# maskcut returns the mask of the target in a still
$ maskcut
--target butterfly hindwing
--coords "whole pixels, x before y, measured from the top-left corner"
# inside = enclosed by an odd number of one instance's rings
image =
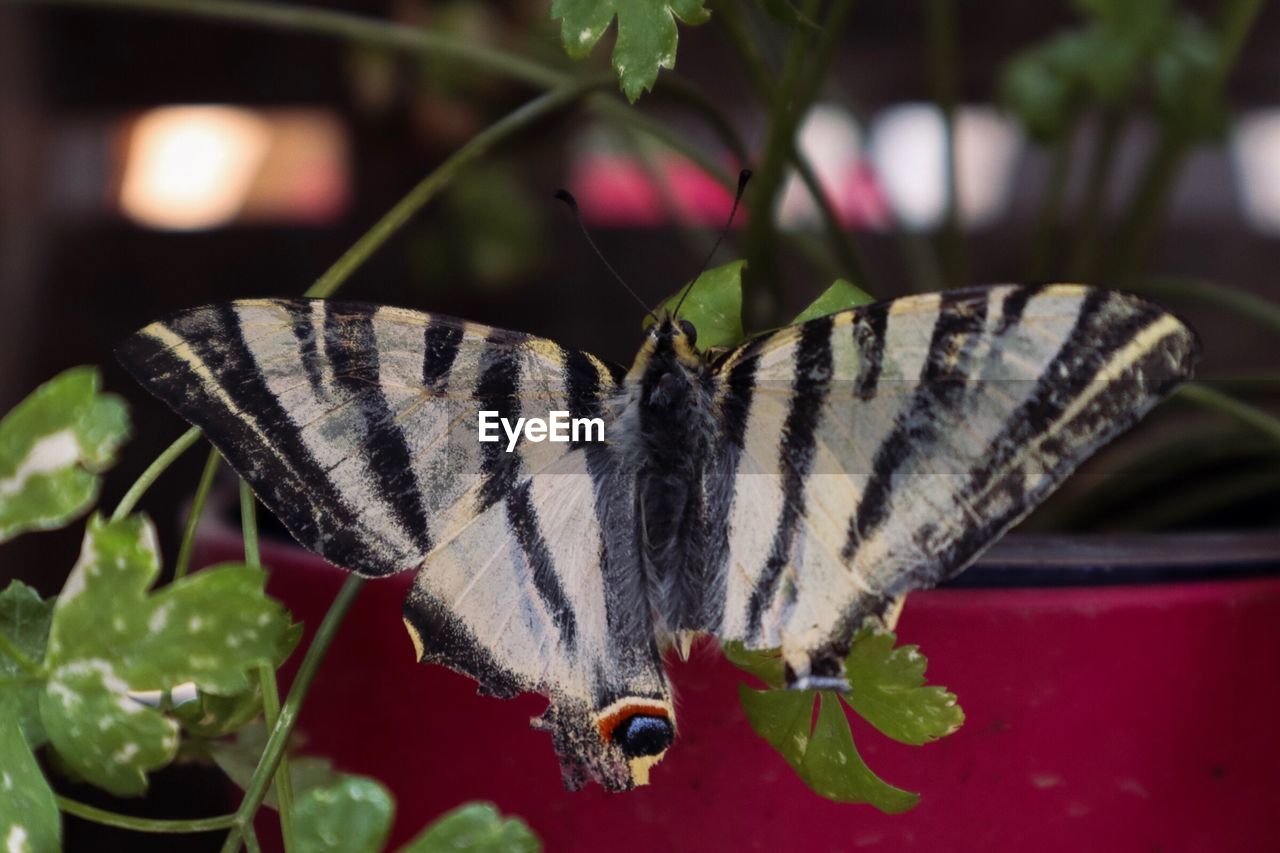
[[[724,458],[735,474],[731,502],[720,510],[727,529],[723,563],[724,613],[714,633],[758,648],[781,647],[796,683],[841,684],[841,658],[862,620],[882,613],[906,591],[931,586],[963,569],[995,538],[1042,501],[1084,458],[1137,420],[1175,384],[1187,378],[1198,346],[1192,333],[1173,316],[1136,297],[1071,285],[1030,288],[1011,285],[909,297],[825,317],[757,339],[728,354],[717,366],[719,407],[726,427]]]

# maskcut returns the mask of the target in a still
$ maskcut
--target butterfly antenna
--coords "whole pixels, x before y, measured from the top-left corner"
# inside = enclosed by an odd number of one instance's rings
[[[587,243],[607,269],[624,289],[642,306],[647,313],[653,317],[656,323],[659,319],[656,314],[635,292],[607,260],[592,238],[583,221],[579,207],[573,195],[566,190],[561,189],[554,192],[554,197],[564,203],[571,211],[575,221]]]
[[[673,316],[677,314],[683,302],[700,276],[705,272],[731,227],[748,182],[752,175],[751,170],[745,169],[740,172],[734,201],[726,223],[720,233],[698,272],[688,284],[672,312]]]

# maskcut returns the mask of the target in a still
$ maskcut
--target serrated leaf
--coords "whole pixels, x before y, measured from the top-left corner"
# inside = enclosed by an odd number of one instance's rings
[[[766,650],[758,650],[748,649],[740,642],[735,641],[722,644],[722,650],[726,658],[735,666],[753,675],[770,687],[781,688],[784,682],[784,665],[778,649]]]
[[[834,313],[874,302],[874,298],[848,280],[838,279],[821,294],[791,322],[797,324],[829,315]]]
[[[493,804],[485,802],[465,804],[439,818],[399,852],[402,853],[442,853],[449,850],[458,853],[536,853],[542,849],[540,841],[520,818],[503,818]]]
[[[379,782],[365,777],[346,775],[327,785],[313,787],[299,795],[295,803],[295,850],[302,853],[375,853],[381,850],[390,828],[395,805],[392,796]]]
[[[38,664],[44,659],[54,603],[52,599],[43,601],[35,590],[15,579],[0,595],[0,633],[6,637],[31,661]],[[18,663],[0,651],[0,681],[13,680],[12,684],[0,687],[0,704],[6,704],[6,716],[15,716],[32,750],[48,741],[39,715],[39,697],[45,687],[41,680],[26,681],[27,674]]]
[[[129,425],[125,403],[117,396],[99,393],[100,381],[96,368],[80,367],[66,371],[38,388],[0,421],[0,543],[26,531],[59,528],[88,510],[97,500],[101,473],[114,462],[117,449],[128,437]]]
[[[826,692],[819,695],[818,718],[799,773],[808,786],[823,797],[839,802],[866,802],[887,813],[896,814],[912,809],[919,802],[919,795],[893,786],[874,774],[861,758],[854,745],[850,728],[837,694]]]
[[[914,644],[895,648],[896,637],[893,633],[866,630],[856,639],[846,660],[846,672],[851,689],[846,699],[856,712],[884,734],[903,743],[920,745],[950,734],[963,725],[964,715],[954,695],[941,686],[925,686],[926,659]]]
[[[858,754],[839,696],[833,692],[796,691],[785,689],[755,690],[739,685],[740,700],[752,728],[784,756],[804,782],[819,795],[841,802],[869,803],[890,814],[906,810],[918,803],[918,795],[888,784],[873,773]],[[865,629],[856,636],[844,664],[851,689],[844,700],[883,734],[908,744],[922,744],[954,732],[965,718],[953,695],[943,688],[924,686],[925,660],[914,645],[895,649],[896,636],[890,632]],[[726,658],[770,684],[782,684],[781,661],[776,651],[747,651],[738,644],[725,644]],[[815,697],[819,702],[817,722],[813,723]]]
[[[81,778],[118,796],[142,795],[146,788],[146,772],[171,763],[177,748],[177,724],[156,710],[126,696],[127,686],[106,660],[86,660],[63,665],[56,670],[40,700],[41,718],[52,745],[61,757]]]
[[[40,703],[41,718],[56,750],[83,778],[118,795],[140,794],[146,787],[145,773],[171,761],[177,745],[177,722],[129,698],[128,692],[167,690],[190,681],[206,692],[230,695],[249,691],[248,671],[260,665],[279,663],[294,637],[286,610],[263,594],[264,573],[254,567],[227,565],[205,570],[148,594],[160,568],[153,528],[141,515],[110,522],[95,516],[89,521],[80,557],[54,607],[46,663],[50,676]]]
[[[231,781],[243,790],[247,787],[259,762],[267,741],[267,732],[262,721],[258,720],[239,730],[233,739],[216,741],[208,744],[209,753],[215,763],[228,777]],[[295,796],[312,788],[333,785],[340,777],[333,769],[329,759],[315,756],[305,756],[295,757],[291,755],[289,764],[290,778]],[[278,809],[274,786],[266,793],[263,803],[273,809]]]
[[[711,17],[702,0],[552,0],[551,17],[560,20],[563,47],[570,57],[581,58],[589,54],[616,16],[618,21],[618,34],[612,57],[612,64],[624,93],[632,103],[644,92],[651,89],[661,68],[674,68],[678,37],[676,19],[691,25],[702,24]]]
[[[42,853],[61,849],[61,822],[54,796],[16,719],[0,699],[0,844],[7,853]]]
[[[744,337],[741,315],[742,305],[741,275],[746,262],[739,260],[706,271],[699,276],[681,305],[678,316],[692,323],[697,331],[697,346],[699,350],[737,345]],[[683,287],[665,300],[658,313],[671,312],[680,301]],[[642,326],[647,329],[654,321],[647,315]]]

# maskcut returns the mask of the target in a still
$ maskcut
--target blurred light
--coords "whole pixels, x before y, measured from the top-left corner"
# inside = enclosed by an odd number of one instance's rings
[[[842,224],[852,227],[884,227],[888,221],[886,202],[865,163],[860,129],[848,111],[843,108],[829,105],[819,105],[809,112],[798,133],[797,145],[804,155]],[[779,210],[779,220],[786,227],[813,225],[821,221],[818,206],[801,178],[793,172],[785,185]]]
[[[135,121],[129,138],[119,200],[123,213],[140,224],[160,229],[191,230],[212,228],[234,220],[247,199],[254,180],[271,144],[271,123],[251,111],[225,106],[170,106],[150,110]]]
[[[1250,112],[1241,117],[1234,127],[1231,143],[1232,153],[1246,220],[1254,229],[1271,234],[1280,234],[1280,108]]]
[[[872,124],[870,146],[876,173],[896,215],[910,228],[924,230],[941,224],[947,202],[945,125],[941,111],[932,104],[904,104],[882,111]],[[994,221],[1005,209],[1011,195],[1013,171],[1023,142],[1016,126],[990,107],[962,106],[956,113],[956,149],[958,194],[961,219],[967,227],[980,227]]]

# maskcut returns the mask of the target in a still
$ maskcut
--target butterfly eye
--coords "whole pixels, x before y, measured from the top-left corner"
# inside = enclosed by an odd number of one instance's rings
[[[687,339],[690,346],[696,345],[697,331],[695,327],[690,321],[682,319],[680,325],[681,330]]]
[[[635,714],[619,724],[612,734],[613,740],[628,758],[658,755],[665,751],[674,740],[674,731],[670,722],[666,717],[643,714]]]

